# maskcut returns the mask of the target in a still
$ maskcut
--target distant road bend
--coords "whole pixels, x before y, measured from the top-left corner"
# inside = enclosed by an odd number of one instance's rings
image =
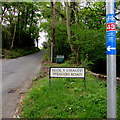
[[[14,59],[2,60],[2,118],[12,118],[18,103],[20,98],[20,93],[22,93],[26,92],[26,91],[29,86],[31,82],[32,78],[34,78],[36,74],[40,71],[41,66],[41,62],[42,56],[43,56],[45,52],[43,51],[40,52],[35,54],[29,55],[22,57],[21,57]]]

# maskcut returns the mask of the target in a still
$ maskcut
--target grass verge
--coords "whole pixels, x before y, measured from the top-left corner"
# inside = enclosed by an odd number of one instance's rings
[[[43,76],[36,81],[34,82],[33,86],[29,91],[26,98],[24,100],[23,107],[21,110],[21,118],[106,118],[107,114],[106,105],[106,92],[107,86],[105,81],[101,81],[95,77],[89,74],[86,74],[87,88],[87,90],[84,90],[84,86],[83,79],[75,78],[56,78],[52,79],[52,83],[50,85],[48,81],[50,77],[46,76]],[[60,64],[60,65],[49,63],[51,64],[46,64],[45,63],[44,68],[47,68],[51,66],[67,67],[72,65],[64,64]],[[43,73],[47,70],[45,69],[39,74],[45,74]],[[119,112],[120,110],[120,106],[118,103],[118,110]],[[118,111],[118,118],[120,119],[120,116]],[[119,93],[118,95],[117,94],[119,100]]]
[[[10,59],[11,58],[16,58],[22,56],[28,55],[39,51],[39,49],[35,47],[28,47],[24,48],[16,48],[9,50],[3,49],[1,53],[0,54],[1,57],[4,58]]]

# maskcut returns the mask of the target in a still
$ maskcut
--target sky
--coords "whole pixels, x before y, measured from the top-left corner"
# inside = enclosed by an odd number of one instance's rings
[[[45,41],[47,41],[47,36],[46,38],[47,33],[46,33],[43,31],[39,33],[40,38],[39,36],[38,41],[39,39],[38,44],[39,49],[41,46],[42,48],[42,43]],[[35,44],[36,44],[36,43],[35,42]]]
[[[117,21],[117,25],[120,29],[120,21]],[[119,19],[120,19],[120,14],[116,17]],[[120,9],[120,5],[119,4],[119,9]],[[120,10],[117,11],[118,12],[120,12]]]

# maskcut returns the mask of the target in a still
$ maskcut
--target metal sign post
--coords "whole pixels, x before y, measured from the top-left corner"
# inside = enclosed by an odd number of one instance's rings
[[[116,118],[116,28],[115,11],[115,4],[114,0],[106,0],[106,47],[107,63],[107,118]]]

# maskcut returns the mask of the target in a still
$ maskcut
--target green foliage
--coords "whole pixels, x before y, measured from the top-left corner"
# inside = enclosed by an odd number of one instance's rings
[[[48,61],[50,61],[50,49],[48,47],[46,50],[46,53],[43,58],[43,62]]]
[[[119,68],[120,64],[120,31],[118,31],[117,36],[117,72],[118,70],[117,75],[118,76],[120,77],[120,71],[119,73],[120,69],[120,66]]]
[[[81,64],[87,68],[90,68],[94,70],[95,66],[97,66],[98,67],[101,63],[105,63],[106,56],[105,53],[105,32],[106,34],[105,27],[105,3],[98,2],[93,4],[93,5],[88,2],[85,7],[83,7],[79,6],[79,4],[70,3],[70,12],[69,12],[71,15],[70,27],[71,35],[71,42],[69,45],[68,41],[67,43],[67,33],[65,17],[65,9],[63,5],[59,3],[56,3],[56,16],[55,27],[55,45],[54,56],[55,58],[57,54],[61,54],[65,55],[65,58],[69,58],[71,64],[72,63],[77,63]],[[48,3],[42,7],[46,8],[47,9],[42,9],[43,11],[41,12],[46,20],[45,22],[41,24],[41,26],[48,34],[49,42],[48,49],[50,49],[52,37],[52,33],[51,28],[52,28],[51,21],[52,17],[51,15],[52,13],[51,8],[46,14],[44,11],[48,10],[50,5]],[[70,45],[71,43],[75,52],[71,52]],[[78,11],[79,7],[81,7],[80,11],[79,9]]]
[[[9,49],[11,44],[11,40],[10,37],[11,39],[11,34],[9,28],[5,27],[7,26],[2,26],[2,47],[8,49]]]
[[[0,49],[0,58],[2,58],[3,57],[2,53],[2,49]]]
[[[55,40],[55,49],[56,47],[55,53],[55,57],[58,55],[64,55],[66,59],[67,57],[68,59],[68,55],[69,56],[71,52],[70,51],[70,47],[67,41],[65,40],[67,40],[66,25],[66,24],[60,22],[60,23],[56,25],[56,28],[55,37],[56,35]],[[57,37],[58,36],[60,37]]]
[[[87,69],[91,69],[94,65],[94,63],[89,60],[88,59],[88,55],[85,56],[87,57],[81,60],[81,65],[79,66],[84,67]]]
[[[119,103],[120,97],[120,83],[118,83],[117,90],[117,116],[118,120],[120,120],[120,101]]]
[[[26,55],[34,53],[39,51],[39,49],[34,47],[27,47],[25,48],[15,48],[11,50],[3,49],[2,52],[2,57],[7,58],[15,58]]]
[[[106,16],[105,5],[107,3],[103,2],[96,2],[92,5],[89,4],[89,1],[88,4],[89,5],[87,5],[80,11],[79,16],[80,21],[81,21],[85,24],[84,28],[93,29],[100,29],[101,28],[104,23],[105,25],[105,14]]]
[[[3,2],[2,5],[2,23],[3,37],[2,41],[4,50],[5,49],[9,49],[19,47],[29,47],[34,46],[34,41],[37,40],[38,40],[39,34],[39,27],[38,22],[40,14],[40,12],[38,15],[39,9],[39,5],[37,3],[29,2],[14,2],[6,3],[8,2]]]
[[[96,72],[103,73],[105,74],[106,68],[106,50],[105,46],[106,42],[105,33],[106,33],[105,26],[105,15],[106,17],[105,10],[105,2],[85,2],[83,7],[82,4],[80,4],[76,2],[76,3],[73,2],[69,3],[70,29],[71,37],[70,44],[68,41],[66,23],[66,8],[64,4],[60,2],[56,2],[55,9],[55,31],[54,54],[54,59],[55,61],[57,55],[64,55],[66,59],[70,59],[70,63],[75,63],[80,64]],[[34,46],[34,41],[37,41],[39,36],[39,32],[41,31],[45,31],[47,33],[48,43],[46,55],[46,60],[50,60],[51,45],[52,35],[52,7],[50,2],[16,2],[10,3],[4,2],[2,5],[2,10],[3,14],[2,18],[3,26],[3,40],[2,45],[3,43],[3,48],[8,49],[12,48],[12,41],[13,43],[13,48],[20,47],[25,47]],[[120,71],[120,61],[120,54],[119,56],[120,50],[120,40],[117,40],[117,71]],[[120,38],[120,33],[118,30],[117,37],[118,38]],[[117,2],[117,10],[118,8],[118,4],[119,6],[120,2]],[[120,73],[117,73],[117,76],[120,76]],[[40,26],[38,23],[40,20]],[[73,49],[72,51],[71,47],[72,45]],[[16,25],[16,29],[15,31],[15,27]],[[14,35],[15,32],[15,37]]]
[[[105,51],[105,26],[103,25],[104,26],[100,29],[96,30],[85,29],[81,28],[81,25],[77,25],[79,26],[72,26],[72,30],[73,34],[76,34],[73,36],[72,37],[74,48],[77,52],[79,55],[78,59],[80,62],[81,63],[88,68],[92,68],[95,65],[99,64],[99,60],[101,60],[101,62],[104,62],[106,58]],[[76,57],[74,57],[74,59],[72,58],[73,62],[75,58],[76,60]]]

